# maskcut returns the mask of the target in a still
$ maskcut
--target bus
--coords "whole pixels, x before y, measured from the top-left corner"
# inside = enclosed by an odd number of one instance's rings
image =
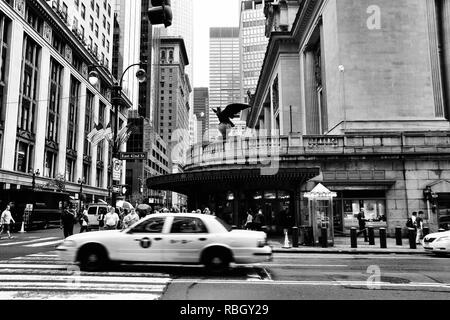
[[[41,190],[21,190],[11,189],[9,190],[0,190],[0,213],[4,210],[8,204],[11,206],[11,211],[15,224],[12,228],[12,230],[16,231],[20,230],[23,222],[25,230],[46,228],[60,224],[61,214],[64,204],[72,201],[69,193]]]

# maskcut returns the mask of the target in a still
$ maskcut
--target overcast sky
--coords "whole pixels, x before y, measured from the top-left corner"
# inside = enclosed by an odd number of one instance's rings
[[[194,0],[194,87],[209,87],[209,31],[210,27],[239,27],[239,0]]]

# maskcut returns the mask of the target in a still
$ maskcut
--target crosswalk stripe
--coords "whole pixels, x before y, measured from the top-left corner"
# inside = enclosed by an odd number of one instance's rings
[[[107,283],[122,283],[149,284],[160,284],[165,283],[171,280],[171,278],[149,277],[129,277],[129,278],[113,276],[108,277],[88,276],[75,274],[59,275],[5,275],[0,274],[0,288],[9,281],[22,281],[26,282],[37,281],[74,282],[84,282]]]
[[[62,265],[42,264],[26,264],[6,263],[0,263],[0,268],[20,268],[24,269],[28,268],[33,269],[67,269],[68,265]]]
[[[0,246],[7,246],[20,245],[25,244],[38,242],[51,240],[58,239],[60,238],[56,237],[47,237],[49,238],[44,238],[32,240],[23,241],[15,242],[1,243]],[[62,241],[61,239],[60,241]]]
[[[41,289],[34,292],[30,291],[12,291],[14,290],[0,292],[0,300],[35,300],[39,299],[44,300],[115,300],[131,300],[135,301],[150,300],[156,300],[160,298],[161,294],[141,293],[127,293],[105,292],[98,292],[94,294],[87,292],[80,293],[76,292],[58,291],[59,292],[51,291],[46,291]]]
[[[62,240],[56,240],[58,241],[53,241],[45,242],[41,243],[41,242],[35,244],[25,245],[25,247],[40,247],[52,245],[58,244],[64,241]]]

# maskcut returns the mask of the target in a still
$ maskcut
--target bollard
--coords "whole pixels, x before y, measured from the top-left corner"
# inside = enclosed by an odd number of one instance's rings
[[[368,233],[369,241],[369,245],[375,245],[375,242],[374,229],[371,225],[369,228],[368,226]]]
[[[351,243],[351,248],[357,248],[357,229],[354,227],[352,227],[350,231]]]
[[[402,246],[402,227],[397,226],[395,229],[396,243],[397,246]]]
[[[328,229],[326,228],[321,228],[321,236],[322,246],[323,248],[327,248],[328,244],[328,237],[327,239],[328,233]]]
[[[429,227],[423,227],[423,237],[427,236],[429,233]]]
[[[298,247],[299,245],[299,232],[298,227],[293,227],[292,230],[292,246],[294,247]]]
[[[408,228],[409,240],[410,249],[416,249],[416,230],[413,228]]]
[[[380,239],[380,248],[387,248],[386,230],[386,229],[387,228],[381,228],[379,229]]]

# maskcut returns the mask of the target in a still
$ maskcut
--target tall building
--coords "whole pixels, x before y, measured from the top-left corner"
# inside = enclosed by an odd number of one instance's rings
[[[141,8],[141,1],[115,0],[114,21],[114,46],[117,47],[117,57],[113,69],[113,74],[118,80],[128,66],[140,62]],[[123,91],[130,99],[133,105],[133,109],[137,109],[139,104],[139,83],[136,77],[136,72],[140,67],[135,67],[125,73],[123,80]]]
[[[207,141],[207,137],[205,137],[205,133],[208,127],[209,101],[209,89],[205,87],[200,88],[194,88],[194,114],[197,119],[197,137],[196,141],[199,143],[205,141]]]
[[[241,0],[240,19],[241,66],[242,82],[245,101],[248,104],[248,92],[253,94],[256,88],[267,47],[268,41],[267,37],[265,35],[265,28],[266,22],[264,12],[264,0]]]
[[[107,199],[110,182],[110,147],[104,140],[94,146],[86,139],[95,124],[101,123],[104,127],[118,116],[120,123],[125,123],[130,100],[126,99],[117,116],[110,103],[111,74],[106,70],[111,68],[112,58],[113,16],[111,0],[98,1],[75,1],[68,4],[62,1],[0,1],[0,17],[2,29],[0,37],[1,48],[0,123],[0,189],[26,189],[32,185],[32,172],[40,172],[35,182],[44,188],[60,177],[65,181],[67,191],[75,195],[79,193],[78,179],[85,179],[83,191],[85,201],[89,202],[99,198]],[[104,64],[107,69],[99,69],[99,83],[93,87],[88,80],[88,66]]]
[[[228,104],[233,103],[242,102],[243,98],[243,94],[241,82],[240,61],[240,48],[239,27],[219,27],[217,28],[210,28],[210,86],[210,92],[209,97],[210,109],[208,113],[209,130],[208,135],[208,140],[215,140],[220,134],[218,130],[218,120],[211,108],[225,108]]]

